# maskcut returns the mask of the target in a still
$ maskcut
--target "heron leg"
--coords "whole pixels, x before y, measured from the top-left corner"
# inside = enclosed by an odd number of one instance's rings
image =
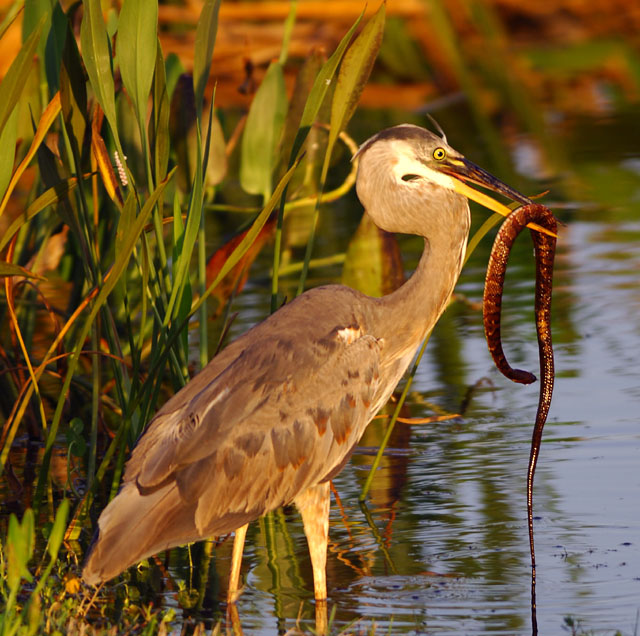
[[[235,603],[240,594],[238,589],[239,585],[240,570],[246,534],[248,527],[248,523],[235,530],[234,543],[232,553],[232,559],[227,598],[229,604]]]
[[[295,498],[295,502],[301,514],[309,548],[313,572],[314,584],[314,593],[316,601],[326,601],[327,596],[326,583],[326,559],[327,553],[330,495],[330,485],[328,481],[309,488]]]

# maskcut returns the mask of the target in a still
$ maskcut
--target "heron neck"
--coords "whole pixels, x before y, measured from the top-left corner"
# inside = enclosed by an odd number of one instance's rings
[[[386,324],[390,326],[389,341],[398,342],[403,349],[415,349],[433,327],[446,308],[461,271],[468,236],[469,224],[468,220],[455,231],[450,228],[434,237],[426,238],[424,248],[416,270],[406,283],[394,292],[384,297],[381,302],[388,310]]]

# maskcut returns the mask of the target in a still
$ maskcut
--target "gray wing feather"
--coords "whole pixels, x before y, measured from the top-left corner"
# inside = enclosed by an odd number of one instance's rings
[[[217,368],[206,369],[207,382],[201,381],[186,400],[182,395],[176,405],[169,404],[160,411],[135,449],[126,470],[125,481],[135,481],[143,494],[172,481],[176,483],[185,505],[197,502],[195,524],[202,535],[226,532],[235,528],[223,529],[225,516],[250,512],[255,517],[292,500],[301,490],[324,479],[344,463],[372,416],[379,372],[380,345],[374,336],[360,334],[348,343],[339,333],[342,323],[312,340],[308,339],[309,326],[300,327],[293,315],[290,329],[282,328],[287,316],[280,317],[277,333],[270,333],[268,321],[252,331],[254,337],[248,343],[241,338],[225,350],[227,360],[214,361]],[[296,334],[296,329],[306,333],[307,339]]]

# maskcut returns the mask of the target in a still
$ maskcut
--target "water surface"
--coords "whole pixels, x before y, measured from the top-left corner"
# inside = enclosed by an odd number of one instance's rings
[[[486,349],[480,313],[467,302],[452,305],[436,328],[413,387],[406,414],[420,418],[438,412],[464,413],[449,421],[415,427],[399,424],[364,509],[357,500],[384,427],[380,421],[371,425],[351,462],[334,483],[341,505],[332,500],[328,571],[329,607],[337,630],[356,620],[355,632],[366,632],[375,622],[377,633],[530,634],[530,568],[526,519],[525,478],[539,387],[515,385],[497,374]],[[534,495],[535,531],[538,567],[538,622],[541,634],[561,634],[569,619],[591,634],[636,634],[640,628],[640,372],[637,359],[640,348],[640,154],[623,139],[603,149],[621,124],[616,117],[577,122],[558,131],[572,171],[554,178],[546,201],[564,223],[560,231],[553,314],[557,377],[555,392],[538,464]],[[312,580],[305,539],[297,512],[292,508],[251,525],[243,568],[246,589],[239,602],[239,617],[246,634],[269,634],[295,627],[313,628]],[[507,355],[515,365],[536,371],[538,362],[532,312],[533,268],[530,240],[523,235],[513,255],[507,281],[504,322]],[[327,209],[319,233],[328,231],[333,240],[319,243],[318,252],[330,253],[348,240],[361,211],[355,200],[347,207]],[[238,334],[268,313],[268,284],[254,279],[234,307],[241,312],[233,328]],[[206,603],[212,616],[222,616],[231,541],[214,552]],[[490,242],[488,238],[471,258],[456,290],[471,302],[480,301]],[[402,243],[408,269],[415,265],[421,242],[407,238]],[[313,272],[313,282],[325,282],[340,275],[339,267]],[[545,184],[525,181],[516,185],[532,193],[546,188]],[[460,147],[473,160],[482,151]],[[481,222],[485,214],[474,209],[474,226]],[[592,135],[592,144],[581,143],[586,130]]]

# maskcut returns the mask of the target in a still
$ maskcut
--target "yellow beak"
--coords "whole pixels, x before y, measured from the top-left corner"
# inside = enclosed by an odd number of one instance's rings
[[[531,204],[530,200],[466,159],[454,159],[443,170],[455,178],[453,184],[454,188],[457,192],[487,208],[505,217],[510,215],[513,210],[490,196],[469,186],[466,181],[472,182],[495,191],[524,205]],[[535,223],[529,223],[528,228],[556,237],[554,233]]]

